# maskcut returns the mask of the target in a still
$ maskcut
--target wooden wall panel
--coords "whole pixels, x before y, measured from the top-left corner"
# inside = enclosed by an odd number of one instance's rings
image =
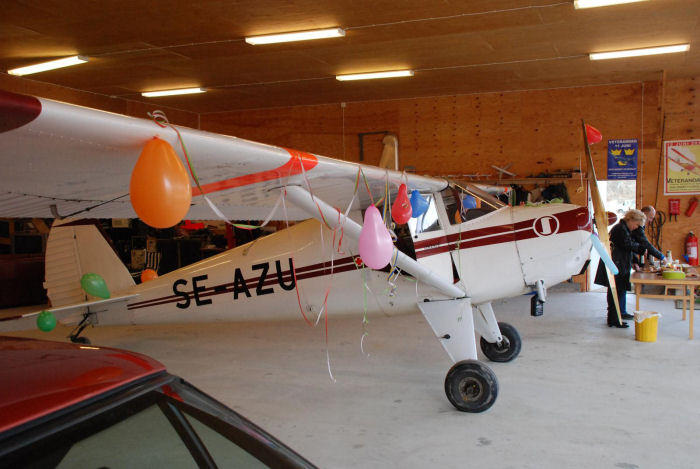
[[[698,78],[686,78],[680,79],[668,80],[665,85],[665,96],[664,103],[665,123],[663,133],[663,140],[696,139],[700,138],[700,101],[697,97]],[[678,222],[667,220],[662,230],[662,243],[665,249],[671,249],[675,258],[684,253],[685,238],[689,231],[693,231],[697,236],[700,232],[700,211],[696,210],[690,218],[684,215],[692,196],[664,196],[663,191],[663,167],[659,165],[659,158],[663,156],[660,148],[655,157],[656,171],[659,175],[660,185],[656,204],[657,208],[668,212],[668,198],[679,198],[681,202],[681,210],[682,214],[678,216]],[[654,160],[649,158],[650,163]]]

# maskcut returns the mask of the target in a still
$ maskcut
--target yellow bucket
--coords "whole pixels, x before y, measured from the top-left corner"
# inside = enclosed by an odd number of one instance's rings
[[[656,342],[658,331],[658,319],[661,314],[654,312],[643,312],[637,311],[634,313],[635,319],[635,338],[637,341],[648,342]]]

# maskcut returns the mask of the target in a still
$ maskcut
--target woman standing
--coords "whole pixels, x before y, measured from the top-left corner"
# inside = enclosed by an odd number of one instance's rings
[[[644,212],[634,209],[628,211],[620,221],[614,225],[609,234],[612,251],[612,259],[619,271],[615,278],[618,302],[622,319],[631,319],[635,316],[626,312],[626,293],[630,286],[630,275],[633,253],[641,254],[646,248],[634,240],[631,233],[644,223],[645,217]],[[617,315],[611,290],[609,287],[604,263],[600,260],[596,274],[595,283],[604,286],[608,286],[607,303],[607,323],[609,327],[628,328],[629,324],[625,322],[620,322]]]

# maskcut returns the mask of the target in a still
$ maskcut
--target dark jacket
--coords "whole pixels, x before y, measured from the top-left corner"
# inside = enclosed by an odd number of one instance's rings
[[[665,257],[661,252],[654,247],[648,239],[645,234],[645,226],[640,226],[635,230],[631,232],[632,237],[634,241],[635,241],[643,247],[642,254],[644,251],[648,251],[648,255],[652,256],[662,261]],[[640,265],[641,263],[638,257],[635,255],[633,259],[633,263]]]
[[[611,246],[612,246],[611,258],[618,269],[620,273],[616,276],[616,280],[623,278],[627,279],[632,266],[632,259],[633,253],[643,254],[645,248],[633,239],[631,232],[624,221],[620,220],[617,224],[614,225],[609,234]],[[601,259],[599,263],[594,282],[599,285],[608,286],[607,276],[604,263]]]

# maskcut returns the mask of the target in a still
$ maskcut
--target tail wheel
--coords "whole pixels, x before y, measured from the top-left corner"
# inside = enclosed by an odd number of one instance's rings
[[[77,337],[79,336],[73,337],[71,336],[70,338],[73,343],[86,345],[90,345],[91,343],[90,339],[86,337]]]
[[[489,367],[476,360],[464,360],[455,364],[448,372],[445,379],[445,390],[448,400],[459,410],[465,412],[478,413],[489,409],[495,402],[498,392],[498,382],[496,376]]]
[[[510,324],[503,322],[499,322],[498,324],[503,340],[501,344],[488,342],[482,337],[480,341],[481,350],[488,359],[494,362],[509,362],[516,358],[520,353],[522,343],[521,338],[517,330]]]

